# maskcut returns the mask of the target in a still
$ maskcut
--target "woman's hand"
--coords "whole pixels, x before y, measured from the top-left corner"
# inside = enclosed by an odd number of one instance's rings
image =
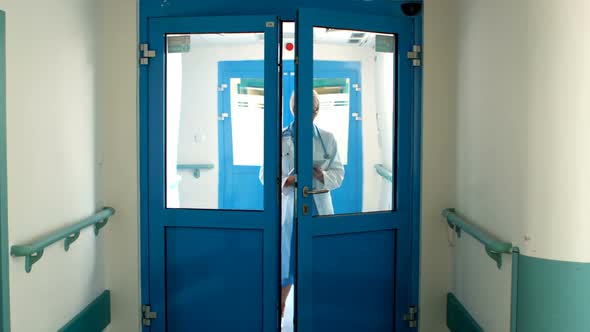
[[[295,182],[295,178],[292,174],[291,176],[288,176],[287,180],[285,182],[284,187],[287,188],[285,187],[290,187],[294,186]]]
[[[316,165],[314,165],[313,170],[313,177],[322,183],[324,183],[324,174],[320,166]]]

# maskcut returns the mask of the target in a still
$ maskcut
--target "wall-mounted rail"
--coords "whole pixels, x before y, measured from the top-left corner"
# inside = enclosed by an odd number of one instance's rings
[[[483,244],[489,257],[496,261],[498,268],[501,268],[502,264],[502,254],[512,254],[513,247],[511,242],[502,241],[480,229],[474,225],[470,223],[464,218],[457,214],[454,209],[450,208],[442,210],[442,214],[446,219],[449,225],[457,234],[460,238],[461,232],[464,231]]]
[[[214,164],[178,164],[177,166],[177,170],[193,170],[193,175],[195,178],[199,178],[202,170],[210,170],[214,168]]]
[[[45,248],[63,239],[65,252],[69,250],[71,244],[78,239],[81,230],[90,226],[94,226],[94,232],[96,236],[99,234],[100,229],[104,227],[108,221],[108,220],[115,212],[114,208],[106,207],[105,208],[91,216],[80,221],[74,224],[51,233],[31,243],[23,245],[12,245],[10,253],[11,255],[17,257],[25,257],[25,269],[28,274],[32,270],[32,265],[42,257]]]
[[[375,167],[375,169],[379,175],[389,182],[392,182],[393,178],[393,175],[391,171],[382,165],[381,164],[377,164],[373,167]]]

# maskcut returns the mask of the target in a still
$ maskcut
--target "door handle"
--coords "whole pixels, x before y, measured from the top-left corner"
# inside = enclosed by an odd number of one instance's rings
[[[308,197],[311,195],[322,194],[331,192],[327,189],[323,189],[309,190],[309,189],[306,185],[303,189],[303,197]]]

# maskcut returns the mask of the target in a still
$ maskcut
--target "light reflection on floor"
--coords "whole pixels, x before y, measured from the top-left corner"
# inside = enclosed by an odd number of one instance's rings
[[[293,332],[293,328],[294,306],[294,297],[295,287],[293,287],[287,299],[283,321],[283,327],[282,331],[285,332]]]

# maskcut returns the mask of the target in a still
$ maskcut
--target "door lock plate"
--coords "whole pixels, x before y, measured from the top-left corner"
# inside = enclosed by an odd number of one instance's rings
[[[309,206],[307,204],[303,204],[303,213],[304,215],[308,215],[309,213]]]

